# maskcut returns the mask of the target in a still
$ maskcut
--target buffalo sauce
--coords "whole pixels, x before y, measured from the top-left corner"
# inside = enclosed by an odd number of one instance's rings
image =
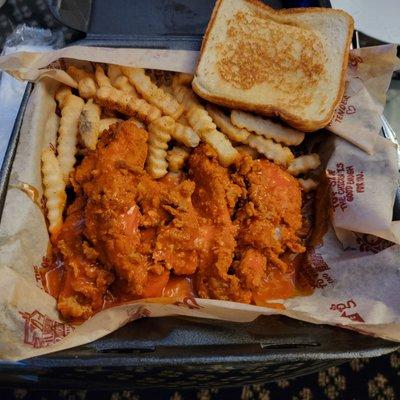
[[[64,269],[64,264],[61,258],[57,257],[55,261],[50,264],[50,268],[42,268],[40,272],[41,272],[41,277],[43,286],[47,293],[56,298],[58,298],[61,288],[63,278],[65,270]]]
[[[296,295],[295,277],[295,273],[294,269],[289,267],[287,271],[283,272],[280,269],[273,267],[268,272],[262,284],[258,290],[253,292],[253,299],[255,304],[261,306],[265,305],[271,300],[275,300],[284,299],[292,297]]]
[[[283,256],[283,260],[287,263],[288,267],[286,271],[282,271],[281,269],[274,267],[270,268],[261,286],[258,290],[253,292],[253,300],[256,305],[261,306],[266,306],[281,309],[285,307],[281,304],[268,302],[270,301],[290,298],[301,295],[308,295],[312,293],[312,289],[308,286],[303,285],[299,285],[298,273],[305,261],[305,253],[302,254],[297,254],[294,258],[291,256]]]
[[[43,264],[40,273],[43,286],[46,291],[54,297],[58,297],[61,291],[64,293],[73,293],[72,284],[72,277],[68,277],[62,256],[56,247],[49,247],[48,252],[48,257],[45,259],[50,261]],[[77,238],[82,232],[84,224],[84,220],[79,203],[77,203],[64,223],[62,228],[56,238],[56,242],[63,240],[67,242],[72,242],[78,244]],[[76,248],[76,258],[79,259],[80,255]]]
[[[167,270],[160,274],[149,272],[148,279],[140,296],[130,294],[126,287],[126,283],[117,277],[104,296],[102,310],[132,301],[147,298],[177,298],[182,299],[196,296],[193,283],[193,276],[177,276]],[[282,259],[288,266],[287,270],[283,271],[275,267],[269,269],[258,290],[253,290],[252,297],[254,305],[278,308],[284,308],[282,304],[270,302],[275,300],[291,298],[300,295],[306,295],[312,293],[311,287],[301,284],[299,274],[305,261],[305,254],[299,254],[295,256],[291,255],[283,255]],[[52,262],[40,270],[44,289],[56,299],[62,290],[63,295],[74,294],[71,274],[66,273],[63,259],[60,253],[53,251]],[[206,219],[201,219],[198,235],[194,241],[193,246],[195,250],[202,254],[202,262],[212,255],[211,247],[213,242],[219,233],[218,228]],[[71,241],[82,231],[83,218],[78,212],[73,222],[64,226],[57,239]],[[127,230],[137,230],[140,213],[136,206],[127,211],[124,225]],[[249,259],[252,268],[257,268],[257,260]]]
[[[177,276],[165,269],[162,273],[156,273],[149,271],[147,281],[140,296],[131,294],[123,281],[117,277],[103,297],[103,301],[101,309],[105,309],[132,301],[147,298],[177,298],[182,299],[195,296],[193,281],[193,276]],[[275,267],[269,268],[260,287],[252,292],[252,302],[259,306],[282,308],[283,304],[271,303],[273,301],[311,293],[309,288],[305,288],[298,284],[298,272],[305,259],[303,253],[294,257],[285,255],[281,258],[288,266],[287,270],[283,271]],[[43,284],[47,292],[57,298],[60,293],[74,295],[72,276],[66,272],[61,254],[56,249],[53,253],[52,263],[41,271]],[[219,228],[208,219],[198,216],[199,224],[198,232],[193,241],[193,252],[199,254],[199,263],[211,263],[213,256],[212,248],[213,244],[220,234]],[[82,214],[78,211],[70,223],[65,223],[57,239],[75,243],[82,233],[84,221]],[[141,214],[138,207],[134,204],[121,218],[123,230],[127,233],[138,232]],[[142,230],[138,238],[146,241],[147,235],[151,238],[155,233],[150,229]],[[250,259],[251,268],[255,269],[260,267],[257,259]],[[164,183],[174,185],[175,178],[164,179]],[[76,257],[80,258],[80,251],[76,248]]]
[[[143,291],[142,295],[139,296],[128,293],[125,282],[124,282],[117,278],[112,287],[104,296],[103,309],[105,309],[124,304],[135,300],[155,298],[173,298],[182,300],[188,297],[195,297],[192,280],[192,277],[188,276],[175,276],[167,271],[160,275],[159,276],[149,275],[149,279]]]
[[[183,299],[189,297],[194,297],[195,295],[194,293],[192,277],[186,276],[181,277],[173,276],[169,280],[163,291],[162,296],[165,297],[170,297],[179,298]]]
[[[121,215],[120,221],[122,226],[122,230],[125,234],[130,235],[131,235],[137,232],[139,228],[141,214],[137,205],[133,205],[125,214]]]

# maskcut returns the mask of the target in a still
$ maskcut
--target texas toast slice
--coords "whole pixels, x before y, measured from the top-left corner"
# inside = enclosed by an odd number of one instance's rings
[[[200,58],[192,85],[195,92],[200,96],[212,102],[232,108],[255,112],[267,116],[278,116],[292,126],[303,131],[314,131],[327,125],[331,119],[335,108],[343,96],[350,43],[354,27],[353,18],[343,11],[324,8],[314,8],[275,10],[256,0],[217,0],[216,4],[203,41]]]

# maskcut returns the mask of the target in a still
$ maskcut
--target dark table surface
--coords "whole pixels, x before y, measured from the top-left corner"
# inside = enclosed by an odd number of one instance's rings
[[[0,389],[0,399],[50,400],[55,399],[78,400],[100,400],[104,399],[117,400],[140,400],[144,399],[161,400],[231,400],[235,399],[248,400],[364,400],[372,399],[377,400],[400,400],[400,352],[396,352],[389,355],[370,359],[356,359],[336,367],[332,367],[326,370],[291,380],[282,380],[272,383],[257,385],[248,385],[236,388],[229,388],[219,389],[215,388],[191,389],[161,389],[154,390],[148,389],[131,391],[127,390],[112,390],[100,391],[95,388],[88,390],[74,390],[70,388],[61,388],[57,390],[31,390],[27,388],[6,388]]]

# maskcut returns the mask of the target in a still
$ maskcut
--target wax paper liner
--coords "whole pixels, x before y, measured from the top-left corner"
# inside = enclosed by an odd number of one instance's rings
[[[393,145],[384,139],[377,139],[378,146],[375,154],[371,156],[339,138],[327,134],[323,158],[327,159],[327,176],[330,188],[337,180],[341,189],[344,178],[347,210],[363,207],[363,215],[353,214],[354,221],[343,226],[338,219],[333,219],[334,226],[325,233],[320,244],[308,252],[308,261],[301,270],[301,278],[314,288],[314,294],[276,302],[281,308],[268,308],[222,301],[190,298],[141,300],[102,311],[80,326],[72,326],[61,320],[56,308],[56,301],[43,290],[37,270],[47,255],[49,242],[45,221],[40,204],[42,191],[40,168],[40,150],[55,140],[58,122],[53,97],[57,84],[53,79],[43,78],[36,84],[26,110],[0,228],[0,307],[2,314],[0,322],[0,359],[18,360],[87,343],[103,336],[132,320],[145,316],[186,315],[246,322],[262,314],[281,314],[305,321],[345,326],[364,333],[400,341],[400,246],[374,235],[390,231],[391,223],[387,210],[393,203],[393,194],[397,184],[395,166],[396,154]],[[122,49],[109,53],[107,49],[85,48],[66,48],[60,52],[68,57],[103,62],[129,61],[129,65],[190,72],[194,65],[193,53],[187,52]],[[26,58],[40,60],[40,55],[14,54],[12,59],[0,60],[0,65],[21,71],[21,75],[33,73],[25,64]],[[64,81],[63,71],[54,68],[48,76]],[[61,54],[45,53],[49,62],[54,62]],[[350,232],[357,229],[361,219],[368,232]],[[334,229],[341,230],[343,243],[338,240]],[[342,178],[343,167],[348,176]]]
[[[350,50],[349,63],[346,78],[346,84],[344,96],[336,109],[332,120],[327,129],[357,146],[370,154],[374,152],[375,143],[382,126],[381,116],[383,112],[386,100],[386,95],[394,71],[400,69],[400,60],[397,56],[397,45],[387,43],[387,45],[368,47]]]

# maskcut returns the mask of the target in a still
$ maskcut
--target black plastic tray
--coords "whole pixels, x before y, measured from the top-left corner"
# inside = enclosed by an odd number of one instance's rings
[[[399,344],[358,334],[351,331],[328,326],[309,324],[279,316],[260,317],[252,323],[234,323],[222,321],[176,317],[143,319],[136,321],[101,339],[86,345],[16,363],[0,362],[0,386],[14,382],[20,385],[47,387],[78,387],[115,388],[229,385],[263,382],[310,373],[342,362],[351,358],[376,356],[396,350]],[[53,0],[49,3],[53,13],[62,23],[87,33],[86,38],[79,43],[90,46],[175,48],[198,49],[214,1],[198,0],[153,0],[141,1],[115,0],[111,2],[104,0],[91,1]],[[29,83],[18,115],[0,174],[0,212],[3,206],[24,112],[31,88]],[[289,2],[273,1],[275,7],[289,6]],[[319,5],[328,6],[328,2],[319,2]],[[148,36],[150,30],[155,36]]]
[[[148,48],[159,48],[195,50],[199,50],[203,34],[216,0],[115,0],[111,1],[103,0],[48,0],[50,10],[59,22],[69,27],[86,33],[86,39],[77,43],[100,46]],[[263,0],[274,8],[288,8],[296,5],[330,7],[330,0]]]

